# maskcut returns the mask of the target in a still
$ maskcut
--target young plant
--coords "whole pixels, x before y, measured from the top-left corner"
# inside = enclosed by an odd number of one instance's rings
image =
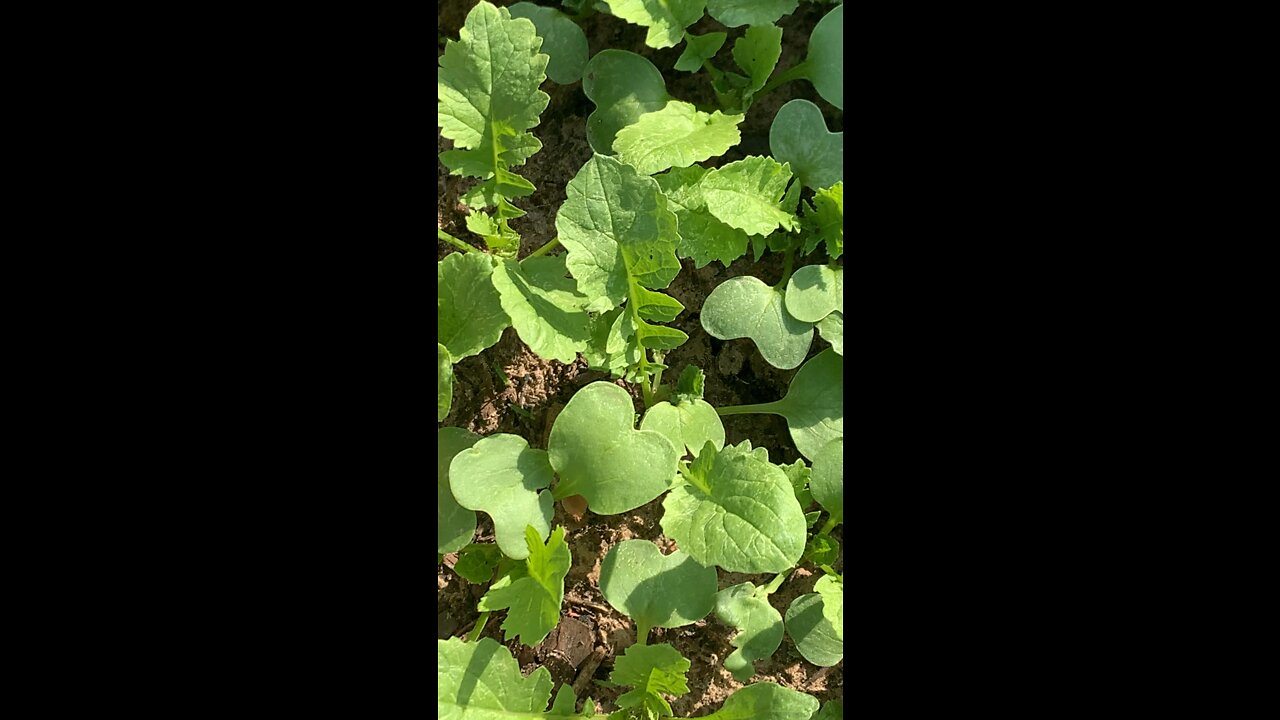
[[[617,703],[622,709],[636,708],[648,718],[670,717],[674,713],[664,695],[679,697],[689,692],[686,675],[691,666],[690,662],[669,644],[647,645],[637,643],[629,647],[617,660],[608,682],[615,686],[625,686],[635,688],[617,698]]]
[[[754,662],[771,656],[780,646],[784,633],[784,627],[782,615],[769,603],[768,598],[786,578],[786,574],[779,574],[766,586],[757,586],[749,582],[731,586],[719,592],[716,601],[716,616],[722,622],[741,631],[730,642],[736,650],[725,658],[724,665],[739,682],[747,682],[755,673]]]
[[[783,399],[768,403],[721,407],[716,410],[722,417],[750,413],[766,413],[780,415],[786,419],[791,437],[801,455],[813,461],[828,442],[843,438],[843,358],[829,349],[814,356],[796,373]]]
[[[687,553],[677,550],[664,557],[656,545],[646,540],[627,540],[611,548],[601,566],[600,587],[608,604],[637,622],[637,644],[646,645],[650,629],[654,627],[673,628],[691,624],[710,614],[714,607],[717,587],[716,569],[700,563]]]
[[[708,441],[717,450],[724,448],[725,434],[723,424],[714,407],[703,400],[704,373],[696,366],[687,366],[678,381],[673,402],[661,401],[646,411],[640,426],[642,430],[652,430],[663,434],[682,455],[686,452],[696,455]]]
[[[507,617],[502,626],[507,640],[517,638],[525,645],[534,646],[541,642],[559,622],[564,590],[564,579],[571,565],[571,554],[565,542],[565,529],[558,526],[544,545],[537,532],[531,525],[524,530],[527,560],[513,565],[509,572],[495,582],[481,599],[478,608],[482,612],[508,609]]]
[[[548,537],[553,511],[552,493],[547,490],[553,480],[553,471],[546,451],[529,447],[525,438],[508,434],[497,434],[481,439],[455,456],[450,464],[451,490],[458,505],[468,510],[487,512],[493,521],[497,545],[507,557],[521,561],[529,556],[525,530],[531,526],[540,541]]]

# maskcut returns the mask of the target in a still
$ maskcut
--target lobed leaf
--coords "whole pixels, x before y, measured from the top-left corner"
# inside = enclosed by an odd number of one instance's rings
[[[660,49],[676,46],[684,36],[684,29],[702,18],[706,0],[605,0],[612,14],[629,22],[649,28],[644,42],[651,47]]]
[[[702,327],[713,336],[723,340],[751,338],[768,364],[781,369],[790,369],[800,366],[812,345],[813,324],[799,321],[789,313],[784,305],[785,293],[752,276],[740,276],[729,279],[715,288],[705,299],[701,314]]]
[[[661,627],[671,628],[690,624],[708,615],[714,607],[717,584],[716,570],[699,563],[688,554],[678,550],[664,557],[656,544],[646,540],[626,540],[612,547],[601,565],[600,588],[606,600],[611,606],[635,620],[642,628]]]
[[[674,65],[674,69],[689,72],[695,72],[702,69],[704,62],[713,58],[719,52],[727,37],[727,33],[721,32],[712,32],[702,36],[690,34],[685,35],[686,47]]]
[[[843,110],[843,69],[844,65],[843,42],[843,5],[839,5],[826,14],[815,27],[810,38],[806,63],[811,65],[807,75],[822,98]]]
[[[438,553],[454,552],[464,547],[471,541],[477,526],[477,519],[474,512],[460,506],[453,496],[449,477],[450,466],[454,457],[479,441],[480,437],[461,428],[446,427],[438,429],[437,438],[438,466],[438,490],[437,494],[438,514]]]
[[[576,82],[581,78],[588,59],[588,45],[586,37],[580,26],[565,14],[553,8],[538,6],[531,2],[519,2],[509,7],[512,17],[528,18],[535,26],[537,34],[544,40],[540,50],[549,56],[545,74],[558,84],[567,85]]]
[[[701,161],[721,155],[740,142],[739,126],[745,115],[725,115],[719,111],[709,114],[698,111],[692,104],[671,100],[662,109],[642,115],[637,121],[618,132],[613,147],[622,161],[635,167],[640,173],[648,175],[675,167],[687,167]]]
[[[451,407],[453,381],[452,360],[444,345],[438,343],[438,422],[442,422],[447,416]]]
[[[493,271],[493,283],[499,294],[501,305],[521,339],[531,350],[542,358],[571,364],[590,341],[589,317],[585,309],[589,299],[577,292],[575,280],[566,277],[566,258],[562,255],[529,257],[520,262],[506,261],[498,264]]]
[[[530,448],[524,438],[508,434],[495,434],[479,441],[456,456],[450,467],[450,476],[463,479],[451,483],[453,494],[459,505],[467,509],[484,511],[490,515],[494,523],[496,542],[506,556],[519,560],[529,556],[524,530],[526,526],[534,526],[540,538],[547,538],[553,513],[553,499],[550,491],[537,492],[549,486],[554,475],[546,451]]]
[[[484,253],[452,253],[438,263],[438,343],[444,345],[453,362],[472,356],[497,343],[510,320],[502,308],[497,290],[493,286],[492,277],[493,267],[491,258]]]
[[[537,531],[531,526],[527,526],[524,532],[527,554],[527,562],[494,584],[481,599],[478,608],[481,612],[509,609],[502,627],[506,641],[516,637],[526,645],[532,646],[541,642],[559,622],[564,580],[571,565],[571,554],[564,540],[565,529],[557,526],[544,546]]]
[[[770,657],[780,645],[784,634],[783,616],[768,602],[768,595],[763,588],[748,582],[729,587],[719,592],[716,599],[716,614],[718,619],[740,631],[731,641],[736,650],[725,659],[724,665],[739,682],[746,683],[755,672],[754,661]]]
[[[786,612],[785,623],[787,633],[794,640],[801,655],[810,662],[821,667],[828,667],[837,664],[843,657],[843,645],[841,635],[824,615],[823,595],[812,593],[796,598]]]
[[[596,54],[587,64],[583,80],[583,91],[597,107],[587,118],[587,135],[589,143],[596,153],[605,154],[612,153],[614,140],[618,131],[633,123],[643,115],[660,109],[672,98],[667,92],[662,74],[649,60],[637,54],[617,49],[605,49]]]
[[[706,0],[708,14],[726,27],[736,27],[744,25],[768,25],[774,23],[782,17],[793,12],[798,5],[798,0]]]
[[[663,502],[664,514],[661,524],[666,535],[676,540],[680,548],[701,564],[718,566],[730,572],[757,573],[780,572],[794,566],[804,551],[806,526],[803,513],[786,472],[768,461],[766,452],[762,447],[753,452],[749,440],[718,452],[709,443],[683,473],[686,482],[677,484]]]
[[[493,578],[493,572],[503,557],[499,548],[492,544],[476,544],[472,543],[462,548],[453,569],[457,574],[473,584],[486,584]]]
[[[700,181],[701,192],[710,213],[725,224],[753,235],[768,235],[780,227],[789,230],[796,229],[795,204],[786,205],[784,199],[791,176],[789,167],[768,157],[753,156],[723,166],[709,172]]]
[[[706,720],[809,720],[818,709],[819,701],[813,696],[783,687],[771,682],[753,684],[738,690],[728,697],[718,712],[705,716]]]
[[[679,233],[678,256],[692,258],[697,268],[702,267],[717,259],[726,267],[746,252],[750,237],[743,231],[723,223],[709,212],[699,182],[708,172],[704,167],[694,167],[674,169],[655,178],[669,202],[669,206],[677,216]]]
[[[834,133],[829,132],[821,111],[815,104],[803,99],[796,99],[788,102],[779,109],[770,127],[769,140],[772,155],[777,161],[787,163],[803,185],[818,190],[842,181],[843,175],[843,132]]]
[[[785,297],[785,307],[791,316],[805,322],[816,323],[842,306],[843,290],[843,268],[834,268],[823,265],[809,265],[796,270],[788,281]]]
[[[763,87],[773,72],[781,55],[782,28],[768,24],[749,27],[743,36],[736,41],[732,53],[735,62],[747,75],[747,82],[741,90],[742,102],[741,107],[745,108],[749,106],[755,93]]]
[[[669,644],[645,645],[636,644],[631,646],[616,660],[614,669],[609,679],[611,683],[635,688],[617,698],[617,703],[621,708],[642,707],[653,716],[672,716],[673,710],[663,694],[678,697],[689,692],[686,675],[692,664]]]
[[[540,718],[544,715],[553,685],[549,671],[544,667],[539,667],[527,677],[522,676],[518,665],[509,650],[491,638],[482,638],[477,642],[467,642],[460,638],[437,640],[437,686],[438,704],[437,717],[443,720],[513,720],[519,718]]]
[[[631,398],[623,388],[605,382],[593,382],[577,392],[557,417],[549,438],[549,461],[560,479],[553,493],[556,498],[582,494],[593,512],[604,515],[626,512],[653,500],[666,490],[677,469],[679,454],[676,447],[660,432],[634,429],[634,406]]]

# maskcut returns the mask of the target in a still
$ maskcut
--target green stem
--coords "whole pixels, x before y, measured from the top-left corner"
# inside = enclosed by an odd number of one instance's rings
[[[659,365],[654,374],[652,383],[651,396],[656,400],[658,397],[661,386],[661,380],[663,372],[663,368],[661,365],[664,359],[663,355],[659,353],[655,353],[655,357],[656,361]]]
[[[482,251],[462,241],[448,233],[438,228],[438,238],[443,241],[452,245],[464,251],[478,253],[482,253]]]
[[[785,290],[788,281],[792,273],[794,252],[796,248],[794,243],[788,245],[784,258],[784,271],[781,279],[775,288]]]
[[[477,642],[491,613],[487,612],[483,612],[480,615],[475,627],[469,635],[468,634],[467,642]]]
[[[717,414],[722,417],[726,416],[757,413],[780,414],[774,409],[778,403],[773,402],[772,403],[752,404],[722,407],[716,408]]]
[[[647,362],[648,353],[648,349],[642,347],[642,352],[639,367],[641,374],[641,387],[646,409],[650,408],[655,404],[654,397],[654,392],[648,380],[643,377],[647,374],[648,360]]]
[[[559,245],[560,243],[558,236],[557,237],[548,242],[531,253],[526,257],[535,257],[544,255]]]
[[[647,644],[647,640],[651,627],[643,622],[638,622],[637,637],[637,644],[643,646]]]
[[[820,535],[829,535],[830,533],[839,522],[839,518],[832,516],[824,525],[818,533]]]
[[[789,81],[806,77],[811,67],[807,60],[789,69],[776,74],[759,90],[754,95],[755,99],[763,96],[777,87]]]
[[[785,579],[790,575],[794,568],[792,568],[778,574],[768,585],[764,587],[765,595],[769,595],[777,590]]]

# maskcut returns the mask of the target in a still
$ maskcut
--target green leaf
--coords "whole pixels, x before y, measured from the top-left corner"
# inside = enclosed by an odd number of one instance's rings
[[[687,72],[695,72],[702,69],[704,61],[714,58],[725,42],[727,34],[723,32],[712,32],[702,36],[690,34],[685,35],[686,47],[674,66],[675,69]]]
[[[700,181],[702,195],[711,214],[727,225],[755,235],[768,235],[779,227],[789,230],[796,228],[796,219],[792,208],[784,207],[783,200],[791,174],[789,167],[768,157],[753,156],[723,166],[706,174]]]
[[[803,513],[786,472],[768,461],[764,448],[753,451],[748,440],[717,453],[713,447],[705,446],[693,464],[685,472],[686,483],[677,484],[663,501],[664,513],[661,524],[666,535],[676,540],[680,548],[701,564],[718,566],[730,572],[757,573],[780,572],[794,566],[800,560],[805,544],[805,525]]]
[[[725,115],[719,111],[709,114],[698,111],[692,104],[672,100],[661,109],[641,116],[637,121],[618,132],[613,147],[621,160],[633,166],[641,173],[649,175],[675,167],[686,167],[707,159],[721,155],[740,141],[739,124],[744,119],[744,115]]]
[[[647,645],[636,644],[629,647],[622,656],[617,658],[609,681],[617,685],[636,688],[618,697],[617,704],[622,708],[641,706],[650,712],[662,716],[673,715],[670,705],[662,694],[678,697],[689,692],[686,675],[692,664],[669,644]]]
[[[763,87],[776,66],[781,54],[782,29],[769,24],[762,25],[749,27],[743,36],[736,41],[732,53],[734,60],[741,69],[747,73],[748,83],[742,90],[743,108],[749,105],[755,92]]]
[[[607,156],[593,155],[567,186],[567,197],[555,218],[560,240],[568,251],[567,267],[577,281],[580,292],[594,299],[588,310],[603,311],[618,305],[627,297],[631,280],[651,289],[666,288],[680,270],[680,263],[675,255],[676,217],[669,209],[656,181],[640,174],[632,167]]]
[[[508,256],[513,256],[519,252],[520,236],[508,226],[496,220],[486,212],[476,211],[468,215],[465,220],[468,230],[478,235],[482,236],[488,248],[497,254]],[[500,198],[493,202],[503,202]]]
[[[813,535],[806,546],[803,558],[817,566],[829,565],[835,562],[839,555],[839,546],[829,535]]]
[[[768,602],[768,596],[764,589],[748,582],[729,587],[719,592],[716,601],[716,614],[719,620],[741,631],[730,642],[737,649],[726,658],[724,664],[738,682],[746,683],[755,672],[754,661],[770,657],[780,645],[784,634],[782,615]]]
[[[564,540],[565,532],[564,527],[557,527],[551,534],[545,547],[534,527],[526,527],[524,533],[528,562],[519,570],[497,581],[481,599],[478,608],[482,613],[508,608],[507,617],[502,626],[506,641],[518,636],[523,644],[532,646],[541,642],[559,622],[564,580],[571,564],[570,552]]]
[[[801,459],[792,464],[779,466],[786,472],[800,506],[804,508],[813,502],[813,497],[808,487],[812,471],[805,464],[805,460]]]
[[[785,397],[779,401],[749,406],[749,411],[781,415],[786,418],[792,438],[800,454],[812,461],[827,443],[843,436],[843,358],[830,349],[813,356],[795,375]]]
[[[705,299],[701,314],[702,327],[712,336],[724,340],[751,338],[768,364],[781,369],[790,369],[800,366],[812,345],[813,325],[796,319],[784,308],[784,291],[769,286],[757,278],[750,276],[740,276],[729,279],[715,288]]]
[[[506,8],[497,8],[487,2],[480,2],[468,15],[457,42],[449,41],[439,61],[438,82],[438,121],[443,137],[453,140],[456,148],[440,157],[455,174],[494,179],[495,192],[510,198],[531,192],[532,185],[507,169],[520,164],[541,146],[527,131],[538,124],[539,116],[549,103],[549,96],[538,89],[544,79],[548,56],[537,52],[542,43],[531,21],[512,17]]]
[[[453,495],[463,508],[487,512],[494,521],[496,542],[506,556],[519,560],[529,557],[523,530],[529,525],[534,526],[542,539],[548,535],[553,512],[553,500],[550,492],[537,492],[550,485],[553,473],[545,451],[531,448],[523,437],[507,434],[496,434],[483,439],[454,458],[450,468],[450,476],[465,480],[452,483]]]
[[[679,454],[675,446],[659,432],[634,429],[634,407],[631,397],[621,387],[605,382],[593,382],[577,392],[556,419],[549,437],[549,461],[560,479],[555,489],[556,499],[578,494],[585,497],[591,510],[597,514],[608,515],[629,511],[651,501],[665,491],[676,472]]]
[[[807,75],[818,92],[826,101],[843,110],[843,68],[844,64],[843,43],[843,5],[839,5],[826,14],[815,27],[810,38],[806,63],[811,67]]]
[[[497,291],[492,282],[492,259],[484,253],[452,253],[438,263],[438,344],[444,345],[455,365],[459,360],[478,354],[498,341],[510,320],[502,308]]]
[[[526,18],[534,23],[537,34],[544,40],[540,51],[550,56],[545,72],[556,84],[567,85],[576,82],[581,78],[588,58],[588,45],[586,37],[581,28],[568,16],[556,9],[536,5],[530,2],[519,2],[510,7],[511,16]]]
[[[838,637],[842,642],[843,634],[843,577],[838,575],[825,575],[816,582],[814,589],[823,599],[823,613],[824,617],[836,632]]]
[[[835,311],[826,317],[815,326],[822,338],[831,344],[833,350],[839,355],[843,356],[843,316],[841,312]]]
[[[539,667],[527,677],[522,676],[518,665],[509,650],[491,638],[482,638],[477,642],[467,642],[460,638],[437,641],[437,686],[438,702],[437,717],[443,720],[512,720],[516,718],[542,718],[553,686],[549,671],[544,667]]]
[[[686,365],[677,382],[676,394],[677,404],[688,401],[701,400],[704,394],[705,374],[700,368],[694,365]]]
[[[640,426],[642,430],[650,430],[661,433],[675,446],[682,456],[686,450],[696,456],[706,443],[710,442],[718,449],[724,448],[725,436],[724,427],[714,407],[702,400],[683,400],[676,405],[666,402],[658,402],[646,412]]]
[[[753,684],[736,691],[725,701],[720,710],[705,717],[705,720],[808,720],[818,710],[819,701],[813,696],[786,688],[771,682]]]
[[[811,484],[813,496],[832,516],[838,525],[843,520],[843,435],[823,446],[814,460]]]
[[[812,528],[816,523],[822,514],[821,510],[817,510],[805,513],[806,525],[808,528]]]
[[[661,627],[671,628],[690,624],[708,615],[714,607],[717,588],[716,569],[700,564],[686,553],[678,550],[665,557],[655,544],[646,540],[626,540],[612,547],[602,563],[599,583],[604,597],[611,606],[635,620],[642,628]]]
[[[816,716],[812,720],[841,720],[844,716],[844,710],[842,702],[837,700],[832,700],[822,705],[821,709]]]
[[[809,254],[822,242],[826,243],[828,254],[832,260],[839,258],[843,251],[843,182],[838,182],[830,188],[816,190],[813,204],[803,203],[802,229],[806,237],[801,254]]]
[[[587,118],[587,135],[589,143],[595,152],[602,154],[612,153],[614,140],[618,131],[636,121],[643,115],[660,109],[672,98],[667,92],[662,74],[649,60],[634,53],[613,49],[605,49],[598,53],[588,62],[583,80],[583,91],[597,107]]]
[[[492,579],[494,570],[503,556],[499,548],[492,544],[469,544],[460,551],[458,559],[453,569],[459,575],[473,584],[483,584],[488,582]]]
[[[501,305],[521,339],[534,352],[545,359],[571,364],[590,341],[589,318],[584,308],[589,299],[576,291],[576,281],[567,277],[565,255],[529,257],[519,263],[505,261],[496,267],[493,274],[493,284],[499,293]]]
[[[480,440],[479,436],[460,428],[447,427],[438,429],[437,440],[438,462],[438,490],[437,494],[438,514],[438,554],[457,551],[469,543],[475,533],[477,522],[475,513],[460,506],[452,494],[449,476],[451,463],[454,457]]]
[[[648,31],[645,41],[646,45],[657,49],[673,47],[684,37],[684,30],[702,17],[706,0],[605,0],[612,14],[629,22],[647,27]]]
[[[815,104],[803,99],[796,99],[788,102],[779,109],[770,128],[769,139],[772,156],[780,162],[788,163],[795,175],[802,184],[815,190],[828,187],[843,180],[843,132],[829,133],[821,111]]]
[[[843,658],[843,645],[842,640],[836,630],[824,615],[822,594],[812,593],[795,598],[785,615],[785,624],[787,632],[795,642],[800,654],[807,660],[815,665],[826,667],[836,665]]]
[[[727,27],[736,27],[744,25],[766,25],[774,23],[782,17],[794,11],[798,5],[798,0],[707,0],[707,12],[716,20]]]
[[[843,290],[843,268],[833,268],[823,265],[809,265],[795,271],[788,282],[785,297],[785,307],[791,316],[804,322],[816,323],[834,311],[842,304]]]
[[[679,241],[677,252],[679,257],[693,258],[696,268],[701,268],[717,259],[726,267],[746,252],[749,236],[741,230],[732,227],[715,218],[708,210],[700,186],[700,180],[708,173],[705,168],[695,166],[687,168],[679,168],[655,177],[678,219]]]
[[[438,343],[438,422],[442,422],[447,416],[451,407],[453,382],[452,361],[447,350],[444,345]]]

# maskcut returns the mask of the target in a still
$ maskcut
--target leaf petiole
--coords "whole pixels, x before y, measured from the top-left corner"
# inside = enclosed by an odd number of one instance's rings
[[[467,642],[477,642],[488,620],[490,613],[486,611],[481,613],[474,628],[467,638]]]
[[[557,236],[528,255],[527,257],[538,257],[546,254],[560,244],[559,237]]]
[[[438,228],[438,239],[439,239],[464,251],[469,252],[483,254],[483,251],[468,244],[446,232]]]
[[[808,61],[806,61],[776,74],[759,90],[755,93],[754,97],[759,98],[777,87],[787,82],[797,79],[807,77],[811,67]]]
[[[721,417],[734,415],[758,413],[764,413],[782,415],[779,401],[769,403],[740,405],[715,408],[717,413]]]

